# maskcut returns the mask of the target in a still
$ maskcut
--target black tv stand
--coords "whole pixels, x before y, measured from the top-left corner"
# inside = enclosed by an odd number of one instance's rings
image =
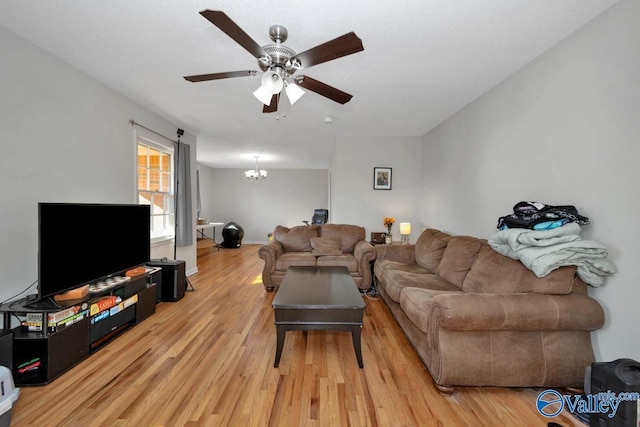
[[[42,299],[36,299],[31,302],[28,296],[22,303],[24,307],[29,308],[35,310],[40,310],[47,311],[58,310],[69,307],[73,305],[78,303],[78,301],[65,301],[65,304],[63,305],[54,300],[53,298],[49,297]],[[66,304],[70,302],[72,304]]]
[[[147,268],[147,272],[108,290],[91,294],[82,299],[59,301],[49,298],[40,299],[30,296],[0,305],[0,312],[3,316],[3,329],[13,335],[12,345],[13,377],[16,385],[23,386],[47,384],[89,356],[118,335],[155,313],[156,304],[157,286],[152,280],[159,268]],[[19,317],[22,324],[11,329],[11,316]]]

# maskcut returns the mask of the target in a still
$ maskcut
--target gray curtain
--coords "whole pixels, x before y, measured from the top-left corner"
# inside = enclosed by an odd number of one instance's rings
[[[190,146],[179,141],[176,148],[175,163],[176,191],[176,234],[175,247],[181,247],[193,245],[192,197],[190,173]]]

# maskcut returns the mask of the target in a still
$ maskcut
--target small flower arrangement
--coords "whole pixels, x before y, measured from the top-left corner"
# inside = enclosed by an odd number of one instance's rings
[[[385,217],[383,221],[384,226],[387,228],[388,232],[388,234],[391,234],[391,228],[395,221],[395,218],[391,217]]]

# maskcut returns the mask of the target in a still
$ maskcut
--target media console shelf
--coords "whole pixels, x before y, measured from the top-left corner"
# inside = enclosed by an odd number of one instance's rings
[[[83,299],[65,302],[65,307],[54,307],[46,304],[36,305],[26,298],[0,305],[0,310],[3,314],[3,329],[13,333],[13,348],[12,367],[14,382],[19,386],[47,384],[78,363],[116,336],[155,313],[158,285],[151,280],[160,269],[147,266],[146,273],[100,293],[94,293]],[[19,327],[11,328],[11,316],[15,316],[24,319]]]

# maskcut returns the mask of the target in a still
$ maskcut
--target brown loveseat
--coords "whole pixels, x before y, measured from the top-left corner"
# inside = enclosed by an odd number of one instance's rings
[[[364,291],[370,287],[372,277],[370,262],[375,259],[376,253],[372,245],[365,240],[365,229],[359,226],[346,224],[322,224],[320,225],[306,225],[289,228],[281,226],[277,226],[274,231],[274,240],[260,247],[257,254],[265,261],[262,277],[263,283],[266,290],[270,292],[281,283],[287,270],[291,266],[347,266],[358,288]]]
[[[595,361],[589,332],[603,327],[604,313],[599,303],[587,295],[586,284],[575,275],[576,267],[563,267],[542,278],[538,278],[520,262],[498,254],[483,240],[466,236],[454,237],[434,229],[426,229],[414,245],[376,246],[375,274],[379,292],[428,369],[441,392],[450,394],[455,386],[554,387],[582,388],[586,367]]]

